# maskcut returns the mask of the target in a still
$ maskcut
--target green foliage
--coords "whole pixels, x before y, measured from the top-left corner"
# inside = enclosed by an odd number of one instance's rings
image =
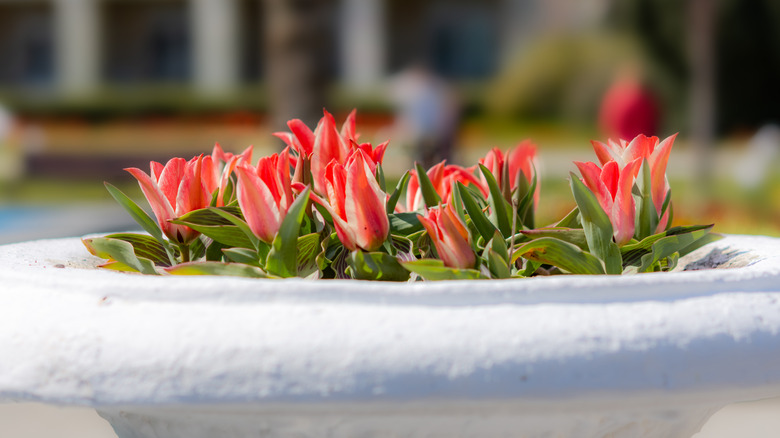
[[[401,261],[400,264],[406,269],[417,274],[424,279],[429,281],[448,280],[463,280],[486,279],[479,271],[472,269],[459,269],[446,267],[441,260],[431,259],[422,259],[414,261]]]
[[[305,208],[309,203],[309,194],[311,189],[307,188],[293,203],[290,207],[286,215],[274,240],[266,261],[265,267],[268,272],[281,277],[293,277],[298,275],[298,237],[302,222],[306,212]]]
[[[541,237],[524,244],[516,250],[513,256],[513,263],[517,258],[522,257],[528,260],[557,267],[563,271],[574,274],[584,274],[589,275],[606,274],[601,261],[593,255],[584,251],[575,245],[561,240],[550,237]]]
[[[385,253],[379,252],[365,252],[361,250],[357,250],[351,252],[347,258],[348,271],[354,279],[365,280],[406,281],[409,277],[409,271],[402,266],[395,257]]]
[[[150,275],[158,275],[153,261],[147,258],[136,255],[133,245],[129,242],[124,240],[102,237],[104,238],[95,238],[83,239],[82,241],[89,251],[94,255],[101,258],[117,261],[118,262],[134,271]]]
[[[172,275],[206,275],[233,276],[253,278],[268,278],[269,276],[259,268],[241,263],[229,263],[206,261],[192,262],[184,263],[165,269],[166,272]]]
[[[571,186],[580,214],[581,221],[590,252],[604,262],[606,274],[622,274],[622,261],[620,251],[617,245],[613,240],[613,228],[609,218],[599,204],[594,195],[580,180],[576,175],[571,173]]]
[[[501,233],[505,237],[510,237],[513,233],[511,216],[510,216],[506,201],[499,186],[491,172],[484,165],[479,164],[481,171],[487,182],[489,192],[488,203],[490,207],[490,213],[489,217],[491,222]]]
[[[424,202],[427,208],[432,208],[438,205],[442,201],[426,172],[422,165],[418,163],[415,163],[416,172],[420,188]]]

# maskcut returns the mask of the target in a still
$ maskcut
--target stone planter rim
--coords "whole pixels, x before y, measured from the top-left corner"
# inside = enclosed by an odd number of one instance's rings
[[[0,352],[17,360],[0,362],[0,399],[99,406],[254,405],[272,406],[374,403],[378,406],[433,401],[464,405],[501,402],[521,406],[575,405],[596,400],[632,400],[637,406],[672,397],[690,404],[719,404],[780,394],[780,311],[780,244],[777,238],[730,236],[681,261],[681,266],[718,248],[746,267],[623,277],[568,277],[519,280],[401,284],[335,281],[219,279],[222,289],[215,291],[205,278],[158,278],[85,269],[98,261],[84,252],[78,239],[38,241],[0,247],[0,276],[7,287],[0,294]],[[639,290],[652,285],[656,292]]]

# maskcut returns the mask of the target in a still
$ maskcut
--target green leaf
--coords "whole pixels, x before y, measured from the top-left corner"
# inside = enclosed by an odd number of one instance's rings
[[[298,237],[297,248],[297,255],[296,259],[297,267],[297,275],[304,278],[309,277],[320,270],[317,261],[317,257],[322,250],[320,246],[320,233],[311,233]]]
[[[268,278],[269,276],[259,268],[241,263],[228,263],[208,261],[202,261],[198,262],[193,262],[183,263],[173,267],[164,269],[170,274],[175,275],[204,275],[233,276],[253,278]]]
[[[516,212],[517,216],[520,221],[517,225],[516,230],[525,227],[531,229],[535,227],[534,212],[534,197],[537,185],[537,179],[535,171],[530,186],[523,171],[519,170],[519,174],[517,178],[518,184],[513,194],[513,201],[516,206]]]
[[[221,251],[230,261],[255,266],[259,266],[259,257],[257,252],[251,249],[245,248],[225,248]]]
[[[142,228],[159,242],[166,250],[170,263],[175,263],[173,252],[169,243],[163,236],[162,231],[156,221],[149,216],[145,211],[119,189],[109,183],[105,182],[104,184],[107,190],[110,194],[131,216]]]
[[[347,260],[349,257],[349,251],[343,246],[339,245],[338,250],[335,255],[333,259],[330,267],[334,272],[336,278],[341,279],[351,279],[350,275],[346,271],[349,265]]]
[[[280,226],[279,230],[273,241],[272,247],[267,257],[265,267],[268,272],[283,277],[292,277],[297,276],[297,250],[298,236],[306,209],[309,204],[310,186],[306,190],[299,195],[290,207]]]
[[[390,233],[405,236],[415,233],[424,229],[418,217],[418,213],[414,212],[403,212],[401,213],[393,213],[388,215],[390,227]]]
[[[662,259],[669,257],[691,245],[698,240],[706,236],[709,232],[712,226],[682,234],[677,234],[669,235],[660,239],[653,243],[651,252],[642,256],[640,266],[637,272],[647,272],[654,264]]]
[[[524,230],[520,232],[531,240],[543,237],[552,237],[575,245],[584,251],[588,251],[588,244],[584,230],[580,228],[545,227],[531,230]]]
[[[697,240],[692,244],[687,246],[679,251],[680,258],[710,243],[723,239],[724,237],[723,235],[716,233],[711,233]]]
[[[639,266],[641,263],[641,258],[652,250],[653,244],[664,237],[689,233],[705,229],[710,230],[714,225],[697,225],[695,226],[679,226],[671,228],[664,232],[658,233],[647,237],[641,241],[631,244],[626,245],[621,248],[621,252],[624,266]]]
[[[619,248],[613,240],[613,228],[609,218],[599,204],[595,196],[580,180],[575,174],[571,173],[570,181],[573,194],[578,207],[589,250],[598,258],[605,262],[606,274],[622,274],[622,261]]]
[[[119,272],[127,272],[138,273],[137,270],[123,263],[119,262],[115,260],[110,260],[105,263],[98,266],[103,269],[116,271]]]
[[[412,240],[404,236],[396,235],[391,234],[389,239],[394,249],[399,252],[404,253],[412,254],[414,247]]]
[[[461,269],[446,267],[441,260],[433,259],[422,259],[414,261],[404,261],[398,262],[407,270],[415,273],[426,280],[430,281],[451,280],[486,279],[479,271],[472,269]]]
[[[489,241],[497,230],[496,226],[487,218],[472,195],[472,194],[461,182],[457,182],[457,189],[461,197],[464,206],[469,217],[479,233],[485,241]]]
[[[402,193],[405,190],[411,175],[411,174],[408,170],[402,177],[396,186],[395,190],[390,196],[386,204],[386,213],[389,215],[393,213]]]
[[[229,246],[234,246],[259,249],[261,241],[257,238],[243,219],[225,208],[215,208],[211,207],[207,209],[216,215],[220,216],[241,231],[249,242],[250,242],[251,246],[241,245],[230,245],[229,243],[225,242]],[[232,233],[235,231],[226,228],[221,231],[227,233]],[[178,219],[179,220],[186,218],[187,214]],[[236,239],[242,239],[237,236],[232,236]],[[227,239],[227,236],[221,235],[222,238]],[[225,225],[219,225],[219,227],[225,227]],[[209,236],[216,240],[215,237]]]
[[[193,241],[189,244],[190,258],[193,261],[202,258],[213,245],[212,254],[215,250],[218,257],[221,256],[220,250],[216,248],[222,244],[216,242],[204,235],[200,235]],[[217,260],[217,261],[221,260],[221,257]],[[208,247],[206,246],[208,243]]]
[[[635,233],[638,240],[641,240],[655,233],[658,223],[658,213],[653,203],[652,194],[652,186],[651,169],[647,158],[644,157],[636,182],[639,194],[636,200],[638,208],[637,209],[638,213],[635,220],[636,231]]]
[[[166,251],[162,244],[156,239],[148,235],[129,233],[117,233],[104,236],[105,238],[121,240],[130,243],[133,247],[135,255],[141,257],[148,259],[158,265],[167,267],[171,265]]]
[[[515,277],[529,277],[536,273],[537,269],[543,265],[543,263],[531,260],[526,259],[525,266],[522,272],[519,272]]]
[[[493,238],[487,243],[482,257],[486,262],[492,278],[509,278],[511,275],[510,260],[508,249],[503,237],[498,231],[495,231]]]
[[[561,240],[549,237],[543,237],[531,241],[521,246],[513,255],[512,262],[516,261],[520,257],[533,261],[553,265],[566,272],[574,274],[596,275],[605,273],[601,262],[598,258],[591,254],[583,251],[575,245]]]
[[[437,206],[442,200],[436,191],[425,170],[420,163],[415,163],[416,171],[420,188],[426,208],[432,208]]]
[[[483,256],[487,261],[488,270],[491,272],[491,278],[502,279],[511,277],[511,270],[504,257],[492,249],[486,248]]]
[[[159,275],[154,266],[153,262],[146,258],[136,256],[134,249],[132,244],[122,240],[102,237],[104,238],[98,238],[82,239],[83,243],[92,254],[102,258],[115,260],[141,273],[151,275]]]
[[[511,226],[511,220],[507,206],[507,202],[502,195],[501,190],[489,169],[483,165],[479,164],[481,170],[488,184],[489,192],[488,202],[490,207],[490,219],[494,226],[499,229],[504,237],[510,237],[513,233]]]
[[[410,273],[400,264],[396,258],[385,253],[379,252],[365,252],[361,250],[351,251],[347,259],[350,272],[355,279],[364,280],[399,281],[404,281],[408,280]]]
[[[386,182],[384,172],[381,163],[377,163],[376,168],[376,179],[378,184],[383,192],[387,193],[386,186]]]
[[[245,221],[243,220],[240,209],[233,207],[211,207],[192,211],[170,222],[185,225],[229,247],[255,248],[256,237],[254,241],[249,238],[246,232],[248,229],[250,235],[254,237]],[[230,214],[234,219],[228,219],[224,214]],[[241,223],[240,227],[234,223]]]
[[[583,228],[580,220],[579,208],[575,207],[563,218],[559,222],[554,225],[554,227],[567,228]]]

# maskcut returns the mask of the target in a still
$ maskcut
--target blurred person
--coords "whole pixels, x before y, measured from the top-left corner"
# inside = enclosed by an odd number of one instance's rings
[[[18,143],[18,131],[17,124],[11,112],[0,103],[0,183],[6,183],[14,181],[20,178],[23,172],[23,158]]]
[[[403,70],[391,80],[390,97],[396,108],[394,139],[410,148],[412,156],[427,169],[445,159],[450,161],[460,116],[460,104],[452,87],[443,79],[434,74],[428,67],[421,63],[416,63]]]
[[[653,93],[642,83],[638,68],[634,66],[622,68],[616,78],[605,94],[601,103],[598,119],[599,128],[607,138],[617,139],[631,139],[640,134],[651,136],[657,135],[659,120],[659,106]]]

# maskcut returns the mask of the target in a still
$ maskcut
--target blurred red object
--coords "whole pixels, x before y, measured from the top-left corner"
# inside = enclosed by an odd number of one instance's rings
[[[659,108],[655,98],[651,92],[643,86],[636,74],[625,74],[620,76],[607,91],[602,101],[599,113],[599,127],[609,138],[618,139],[618,138],[629,139],[641,134],[649,136],[657,135],[659,116]]]

